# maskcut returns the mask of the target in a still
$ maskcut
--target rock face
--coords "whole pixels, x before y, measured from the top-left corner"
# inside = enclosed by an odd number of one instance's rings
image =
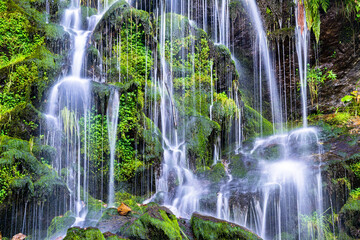
[[[197,213],[193,213],[191,220],[191,225],[192,229],[195,239],[202,240],[228,239],[251,240],[260,240],[261,238],[255,234],[244,228],[236,224],[217,219],[213,217],[201,215]]]

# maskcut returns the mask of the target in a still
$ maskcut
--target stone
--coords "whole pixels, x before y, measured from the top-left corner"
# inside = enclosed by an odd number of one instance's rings
[[[208,216],[201,215],[197,213],[194,213],[191,218],[191,225],[192,229],[195,239],[203,240],[228,239],[251,240],[261,240],[261,238],[254,233],[247,229],[234,223],[229,222],[212,217]]]
[[[122,203],[121,204],[118,208],[117,210],[120,215],[125,216],[130,212],[132,211],[131,208],[126,205],[127,204]]]
[[[21,233],[17,233],[19,234],[14,235],[12,239],[13,240],[22,240],[26,238],[27,236]]]

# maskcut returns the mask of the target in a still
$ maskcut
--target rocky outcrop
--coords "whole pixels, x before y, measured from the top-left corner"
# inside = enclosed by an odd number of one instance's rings
[[[193,213],[191,220],[191,224],[192,230],[196,239],[201,240],[233,239],[246,240],[261,240],[261,238],[247,229],[236,224],[221,220],[217,219],[213,217],[201,215],[197,213]]]

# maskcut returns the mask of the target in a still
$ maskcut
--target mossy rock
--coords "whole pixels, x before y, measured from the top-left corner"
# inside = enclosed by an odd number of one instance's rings
[[[106,240],[118,240],[125,239],[127,238],[123,238],[117,235],[110,232],[107,232],[103,234]]]
[[[120,232],[131,239],[151,239],[155,240],[157,239],[161,240],[168,239],[182,239],[180,231],[180,228],[175,215],[168,209],[151,203],[148,207],[145,213],[138,218],[137,220],[126,226]]]
[[[47,239],[54,239],[60,236],[65,234],[69,228],[73,225],[76,220],[75,216],[72,212],[68,211],[65,215],[61,216],[54,217],[50,224],[47,231]]]
[[[105,240],[105,238],[104,236],[99,229],[95,228],[88,228],[84,229],[76,227],[75,227],[68,229],[66,237],[65,236],[64,240],[75,240],[79,239],[94,240]]]
[[[243,161],[242,156],[241,154],[237,154],[239,155],[232,156],[230,160],[229,168],[230,172],[233,177],[241,178],[245,177],[245,176],[247,172],[245,165]]]
[[[119,216],[119,214],[117,210],[117,208],[107,208],[103,213],[99,221],[100,222],[112,219],[113,218]]]
[[[339,214],[340,218],[344,224],[346,232],[352,237],[355,239],[359,239],[360,237],[360,198],[356,199],[352,198],[351,196],[346,203],[341,209]]]
[[[190,164],[197,170],[206,166],[210,167],[213,162],[213,156],[212,152],[208,149],[212,149],[218,135],[221,129],[218,123],[210,120],[209,118],[204,116],[199,115],[197,116],[189,116],[189,119],[186,124],[185,134],[186,134],[187,147],[188,155],[190,159]]]
[[[249,240],[260,240],[261,238],[247,229],[236,224],[221,220],[208,216],[204,216],[197,213],[193,213],[191,220],[191,224],[192,230],[194,235],[197,240],[211,240],[228,239]]]
[[[218,183],[219,182],[224,178],[226,177],[226,173],[224,165],[220,162],[215,165],[214,165],[208,174],[208,178],[214,183]]]
[[[0,116],[0,131],[5,134],[13,137],[28,140],[32,137],[31,136],[37,135],[39,126],[42,120],[43,120],[42,115],[38,110],[34,108],[34,106],[30,104],[23,103],[18,105],[10,111],[6,112]]]
[[[249,138],[258,136],[261,131],[260,128],[261,124],[262,126],[262,131],[263,135],[269,135],[273,133],[273,125],[259,113],[255,110],[249,106],[245,104],[244,107],[244,134],[246,138]]]

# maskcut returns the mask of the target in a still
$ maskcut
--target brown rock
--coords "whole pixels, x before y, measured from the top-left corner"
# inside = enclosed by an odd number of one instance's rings
[[[127,204],[122,203],[121,204],[117,209],[118,213],[123,216],[125,216],[130,212],[132,211],[131,208],[126,205]]]
[[[22,234],[23,233],[19,233],[15,235],[14,235],[12,239],[13,240],[22,240],[26,238],[26,235]]]

